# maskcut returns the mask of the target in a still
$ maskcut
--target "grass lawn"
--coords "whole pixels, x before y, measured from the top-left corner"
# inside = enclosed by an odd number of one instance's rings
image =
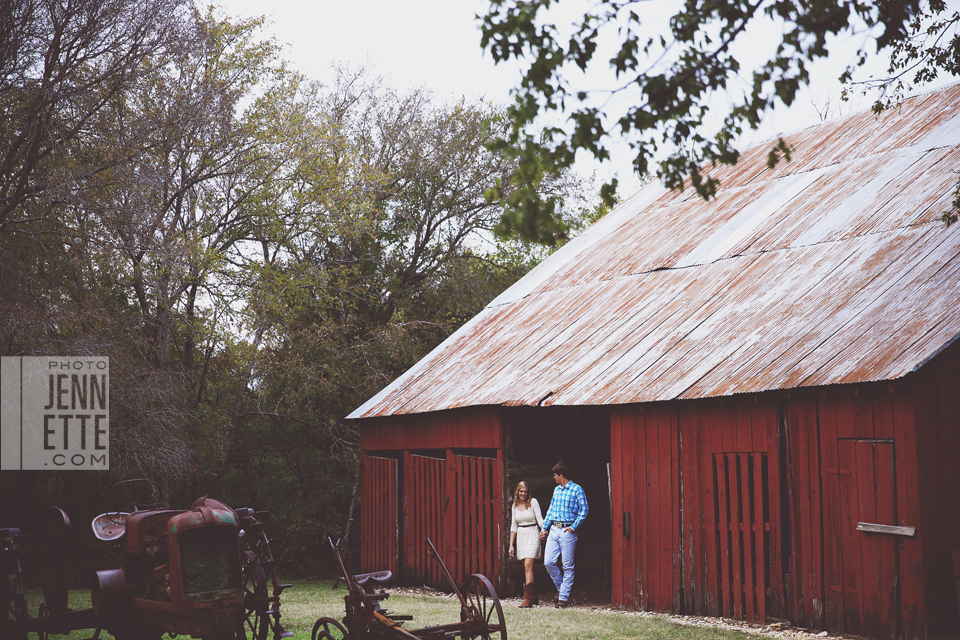
[[[547,605],[525,610],[518,609],[516,600],[502,604],[509,638],[513,640],[536,640],[589,638],[614,640],[622,639],[744,640],[757,637],[738,631],[709,627],[696,627],[681,625],[659,616],[644,616],[623,612],[575,608],[560,610]],[[314,623],[320,617],[343,618],[345,588],[333,590],[329,581],[298,581],[283,593],[281,609],[285,628],[294,632],[296,640],[309,640]],[[415,619],[403,625],[411,630],[427,626],[452,623],[459,620],[459,602],[451,596],[422,596],[396,592],[381,604],[392,613],[413,615]],[[70,608],[89,608],[89,591],[70,591]],[[29,614],[35,616],[42,597],[38,590],[28,593]],[[78,630],[67,636],[51,636],[55,638],[70,638],[81,640],[92,636],[92,630]],[[110,639],[110,635],[103,632],[99,638]]]

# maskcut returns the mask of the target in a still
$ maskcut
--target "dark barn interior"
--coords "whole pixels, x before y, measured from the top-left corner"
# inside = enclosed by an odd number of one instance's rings
[[[545,516],[555,486],[551,469],[556,462],[563,460],[570,469],[570,479],[584,487],[590,511],[578,535],[574,597],[609,602],[611,563],[611,530],[609,482],[610,442],[609,411],[604,408],[576,408],[554,407],[542,408],[520,407],[506,411],[506,479],[508,496],[512,497],[519,480],[527,481]],[[510,561],[507,569],[508,593],[513,594],[521,592],[524,578],[520,561]],[[548,591],[554,589],[541,559],[535,562],[535,576],[539,589]],[[505,536],[508,541],[511,514],[509,498],[504,507]]]

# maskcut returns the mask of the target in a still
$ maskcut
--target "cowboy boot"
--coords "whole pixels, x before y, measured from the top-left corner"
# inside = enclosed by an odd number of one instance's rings
[[[535,606],[539,604],[539,598],[536,586],[534,583],[530,583],[529,588],[530,586],[530,594],[531,604]]]
[[[532,595],[531,593],[533,585],[529,584],[524,584],[524,596],[519,608],[528,608],[532,607]]]

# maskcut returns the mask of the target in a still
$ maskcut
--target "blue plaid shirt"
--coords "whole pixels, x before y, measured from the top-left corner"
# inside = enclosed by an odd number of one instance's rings
[[[546,515],[543,521],[543,530],[548,530],[553,522],[570,522],[572,528],[575,532],[579,526],[588,514],[589,508],[585,494],[581,486],[570,480],[566,485],[557,485],[555,489]]]

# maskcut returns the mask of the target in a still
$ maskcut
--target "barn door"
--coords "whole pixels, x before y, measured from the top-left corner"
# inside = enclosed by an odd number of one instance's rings
[[[428,537],[438,549],[442,548],[444,537],[444,509],[445,495],[444,458],[413,454],[404,452],[403,537],[403,579],[408,582],[416,581],[440,586],[444,579],[438,564],[429,555],[425,541]]]
[[[840,512],[827,517],[827,526],[836,528],[832,539],[839,540],[840,575],[827,575],[828,598],[841,603],[838,613],[842,612],[843,634],[858,634],[874,638],[895,638],[897,631],[898,594],[897,539],[894,535],[858,530],[858,523],[897,526],[893,443],[888,441],[866,440],[839,440],[839,468],[825,475],[825,481],[839,483]],[[831,626],[837,626],[841,621],[836,619]]]
[[[396,459],[378,457],[362,454],[361,512],[361,570],[365,572],[389,570],[396,574],[398,567],[398,510],[397,506],[398,486],[398,465]]]
[[[612,598],[614,603],[630,608],[645,610],[680,611],[681,558],[680,547],[680,494],[677,420],[667,407],[656,407],[641,413],[634,411],[614,412],[611,416],[611,436],[610,493],[613,537],[612,544]]]
[[[495,473],[495,459],[481,456],[450,454],[449,459],[447,481],[448,496],[446,517],[447,529],[445,561],[455,580],[461,582],[474,573],[480,573],[493,579],[497,572],[496,554],[501,547],[502,538],[499,523],[502,519],[500,513],[500,479]]]

